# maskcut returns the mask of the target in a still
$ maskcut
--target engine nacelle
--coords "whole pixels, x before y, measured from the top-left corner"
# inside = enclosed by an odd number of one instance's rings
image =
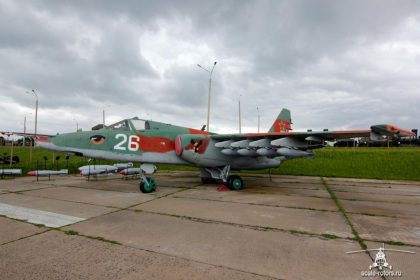
[[[193,163],[196,163],[198,157],[199,157],[205,153],[207,148],[209,144],[209,139],[206,135],[200,134],[186,134],[182,135],[178,135],[175,140],[175,151],[177,155],[186,160]]]

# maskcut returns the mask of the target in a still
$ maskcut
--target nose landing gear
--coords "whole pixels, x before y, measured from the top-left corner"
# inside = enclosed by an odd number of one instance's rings
[[[150,193],[155,191],[156,189],[157,184],[155,179],[152,177],[145,177],[145,179],[140,181],[140,191],[143,193]]]
[[[156,191],[157,182],[156,181],[153,177],[147,176],[145,175],[148,174],[153,174],[156,170],[156,166],[155,166],[151,164],[142,164],[140,167],[140,183],[139,187],[141,192],[144,193],[150,193]]]

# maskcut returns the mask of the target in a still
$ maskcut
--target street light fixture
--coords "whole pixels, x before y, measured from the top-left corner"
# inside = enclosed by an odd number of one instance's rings
[[[105,108],[108,108],[112,105],[108,105],[104,107],[103,108],[103,127],[105,127]]]
[[[31,92],[26,91],[26,93],[31,94],[33,94],[36,100],[35,107],[35,124],[34,139],[36,138],[37,132],[37,124],[38,106],[38,96],[34,89],[32,89]],[[32,163],[32,144],[31,142],[30,157],[30,163]],[[34,141],[35,143],[35,140]]]
[[[209,84],[208,99],[208,103],[207,120],[207,131],[209,131],[209,124],[210,112],[211,94],[211,88],[212,74],[215,67],[217,63],[216,61],[215,61],[211,70],[209,70],[203,67],[199,64],[197,64],[198,67],[204,70],[209,73]]]
[[[73,120],[74,121],[76,122],[76,132],[80,131],[79,130],[79,127],[78,122],[74,117]]]
[[[258,105],[257,108],[256,107],[258,114],[258,134],[260,131],[260,113]]]
[[[239,106],[239,134],[241,134],[241,97],[242,95],[243,94],[239,95],[238,108]]]
[[[24,117],[24,133],[22,146],[25,147],[26,133],[26,114]]]

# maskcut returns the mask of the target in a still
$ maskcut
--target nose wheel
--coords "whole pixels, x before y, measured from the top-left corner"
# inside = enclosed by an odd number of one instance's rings
[[[150,193],[155,191],[156,189],[157,184],[155,179],[152,177],[145,177],[146,180],[143,180],[143,178],[140,182],[140,191],[143,193]]]
[[[146,177],[146,174],[152,174],[156,171],[157,167],[152,164],[148,164],[146,163],[140,165],[140,173],[139,171],[140,177],[140,183],[139,187],[141,192],[144,193],[150,193],[156,191],[157,182],[156,181],[153,177]]]

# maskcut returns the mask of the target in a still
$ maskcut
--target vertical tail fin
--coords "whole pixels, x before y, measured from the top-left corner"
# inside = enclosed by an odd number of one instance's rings
[[[270,132],[288,132],[293,129],[292,128],[291,125],[292,123],[291,118],[291,114],[289,109],[283,108],[271,127],[269,131]]]

